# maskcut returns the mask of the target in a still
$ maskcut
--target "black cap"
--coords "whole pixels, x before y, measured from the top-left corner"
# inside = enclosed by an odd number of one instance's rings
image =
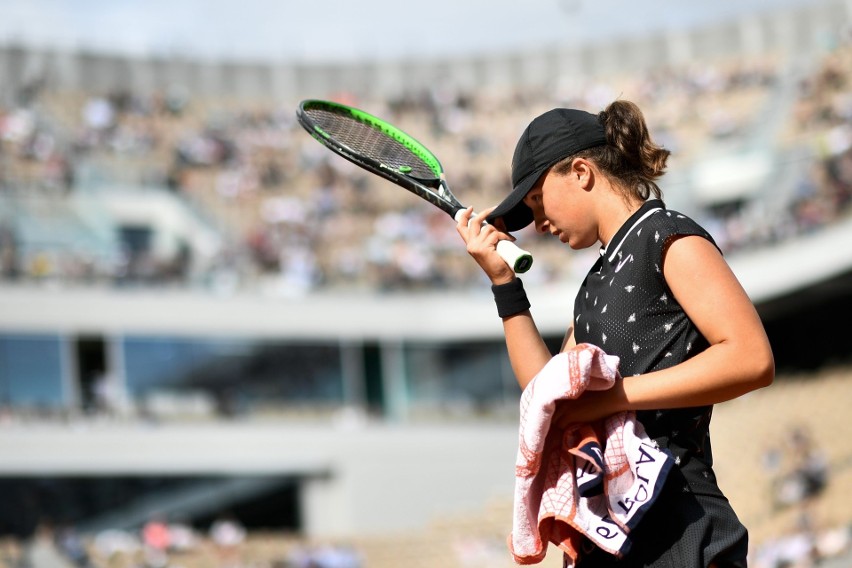
[[[545,172],[562,159],[592,147],[603,145],[607,143],[605,131],[597,115],[575,109],[558,108],[549,111],[535,118],[524,131],[517,144],[512,161],[512,191],[487,217],[488,223],[493,223],[497,218],[502,218],[507,231],[511,232],[524,228],[533,221],[533,212],[523,203],[523,199]]]

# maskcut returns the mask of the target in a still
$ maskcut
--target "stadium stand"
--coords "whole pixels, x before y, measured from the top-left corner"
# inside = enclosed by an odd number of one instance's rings
[[[198,93],[171,96],[158,92],[69,92],[34,83],[5,113],[3,167],[7,206],[40,217],[51,214],[39,210],[61,207],[89,210],[105,184],[134,185],[168,193],[194,209],[227,239],[214,251],[187,244],[185,236],[172,235],[178,243],[157,251],[140,235],[125,234],[122,242],[108,242],[100,230],[101,251],[86,239],[98,239],[73,212],[64,215],[66,224],[84,225],[68,235],[35,234],[8,212],[6,230],[16,238],[17,265],[3,272],[34,278],[165,281],[210,282],[212,272],[229,263],[239,282],[254,286],[261,277],[277,275],[307,290],[345,286],[393,289],[472,285],[478,281],[468,262],[457,268],[456,240],[451,223],[368,175],[324,154],[293,121],[294,98],[285,102],[262,97],[235,100]],[[739,170],[747,187],[738,189],[739,180],[693,180],[692,185],[710,184],[716,195],[696,204],[717,220],[720,242],[730,251],[782,237],[789,217],[795,213],[803,225],[838,214],[846,201],[829,202],[827,170],[843,177],[844,170],[834,166],[842,140],[842,76],[831,82],[848,47],[841,45],[825,58],[825,70],[800,78],[779,53],[745,59],[733,55],[696,66],[685,64],[647,73],[621,73],[600,78],[590,85],[554,91],[518,87],[481,93],[473,90],[415,92],[387,100],[338,95],[388,118],[424,138],[445,161],[445,169],[470,203],[492,204],[507,180],[506,157],[524,119],[559,103],[595,109],[616,96],[636,100],[645,110],[658,138],[674,150],[672,187],[666,188],[670,201],[681,203],[696,196],[678,185],[691,169],[704,171]],[[741,228],[751,223],[748,193],[767,190],[763,163],[769,158],[718,164],[711,157],[743,154],[756,130],[765,129],[767,108],[776,116],[799,116],[785,123],[787,151],[810,152],[830,138],[834,146],[822,149],[811,172],[797,172],[796,204],[778,199],[771,205],[785,214],[757,220],[759,235]],[[777,109],[782,84],[802,83],[800,96]],[[547,241],[535,244],[547,258],[556,247]],[[131,223],[108,216],[94,223]],[[426,233],[434,245],[428,249],[418,244]],[[552,272],[539,277],[554,281],[560,275]],[[539,240],[528,230],[522,237]]]
[[[348,286],[391,289],[473,285],[478,279],[467,263],[458,268],[456,237],[450,222],[336,158],[328,158],[293,121],[291,105],[266,100],[230,102],[198,94],[173,101],[158,94],[51,92],[43,87],[30,93],[24,103],[6,110],[3,135],[6,205],[55,227],[60,214],[72,233],[42,234],[8,212],[6,224],[16,241],[16,264],[3,273],[37,279],[52,278],[72,282],[78,279],[207,282],[222,264],[231,264],[238,280],[250,286],[263,277],[279,274],[291,284],[307,290]],[[784,61],[777,56],[744,60],[734,57],[697,69],[687,65],[655,74],[612,77],[569,94],[514,91],[503,93],[425,93],[390,101],[354,100],[377,113],[386,107],[390,117],[408,131],[421,134],[445,161],[452,183],[462,188],[471,203],[492,204],[506,182],[507,166],[502,162],[524,118],[558,103],[592,108],[615,96],[633,99],[645,107],[656,136],[674,150],[673,177],[723,148],[743,148],[782,79]],[[809,89],[824,89],[818,73],[800,80],[807,86],[790,109],[776,109],[776,115],[803,115],[813,103],[825,106],[810,112],[818,120],[789,121],[785,144],[807,152],[830,137],[834,145],[818,156],[812,172],[798,173],[797,203],[773,203],[786,215],[758,220],[757,232],[745,231],[748,197],[731,194],[722,202],[705,203],[708,217],[718,218],[718,239],[729,252],[782,237],[793,214],[801,224],[824,222],[844,210],[842,154],[842,114],[828,112],[828,104],[839,105],[837,92],[811,97]],[[90,210],[105,183],[146,187],[175,196],[227,238],[214,250],[188,244],[186,236],[172,235],[179,242],[162,250],[149,247],[143,259],[144,235],[124,234],[124,242],[110,242],[103,229],[110,219],[80,219],[80,210]],[[826,76],[848,48],[842,45],[826,59]],[[686,200],[682,186],[666,188],[673,202]],[[544,257],[554,256],[554,244],[544,241],[535,245]],[[740,161],[725,168],[742,170],[755,166]],[[418,244],[425,233],[432,238],[429,250]],[[78,212],[50,213],[50,208],[71,208]],[[759,178],[747,191],[765,190]],[[552,281],[561,274],[549,273],[538,277]],[[100,235],[85,226],[101,224]],[[540,240],[528,229],[522,238]],[[708,180],[717,189],[726,180]],[[710,170],[724,168],[710,161]]]

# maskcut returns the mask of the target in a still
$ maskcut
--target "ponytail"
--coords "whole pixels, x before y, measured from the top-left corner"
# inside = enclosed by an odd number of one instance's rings
[[[670,151],[656,144],[652,141],[640,108],[632,101],[616,100],[597,115],[606,133],[607,144],[585,150],[563,161],[555,167],[556,172],[564,168],[559,167],[578,157],[590,159],[621,189],[627,194],[646,200],[652,195],[658,199],[662,199],[662,193],[656,182],[665,172],[666,164]]]

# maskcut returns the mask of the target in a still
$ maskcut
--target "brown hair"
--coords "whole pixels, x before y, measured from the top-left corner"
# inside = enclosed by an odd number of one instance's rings
[[[640,198],[644,201],[652,195],[658,199],[662,199],[662,192],[655,181],[665,173],[666,163],[671,152],[656,144],[652,141],[640,108],[633,102],[618,99],[597,115],[604,128],[608,144],[587,149],[562,160],[553,167],[554,173],[561,175],[568,173],[573,159],[580,157],[592,160],[613,183],[628,196],[632,195]]]

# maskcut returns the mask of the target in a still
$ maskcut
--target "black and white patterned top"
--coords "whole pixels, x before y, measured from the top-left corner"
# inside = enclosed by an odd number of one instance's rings
[[[664,250],[674,237],[696,235],[715,243],[709,233],[691,219],[675,211],[667,210],[661,200],[650,200],[631,216],[617,232],[587,275],[575,300],[574,313],[575,338],[577,343],[591,343],[620,358],[620,371],[623,376],[637,375],[670,367],[687,360],[708,347],[708,343],[675,299],[666,282],[662,271]],[[709,465],[713,463],[708,436],[711,406],[682,409],[638,412],[637,417],[652,438],[662,438]]]

